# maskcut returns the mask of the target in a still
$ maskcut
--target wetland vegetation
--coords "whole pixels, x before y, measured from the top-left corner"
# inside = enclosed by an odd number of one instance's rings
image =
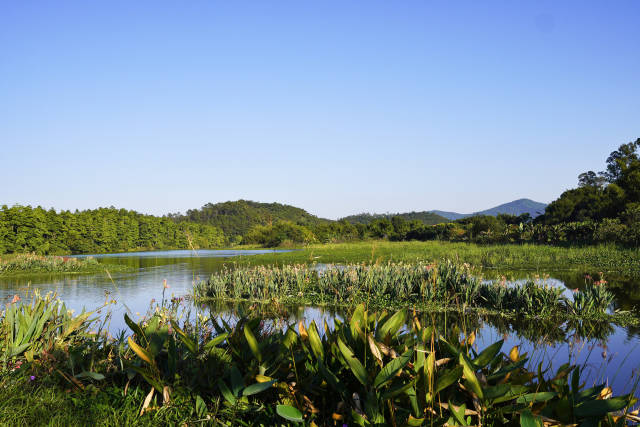
[[[303,423],[307,425],[500,425],[585,424],[620,426],[639,420],[632,408],[636,401],[632,394],[616,395],[607,384],[584,385],[581,367],[569,364],[555,367],[542,362],[532,371],[527,366],[530,355],[522,353],[518,347],[504,348],[501,340],[480,349],[475,344],[476,330],[464,320],[447,324],[407,311],[371,311],[359,304],[344,321],[335,318],[333,325],[312,323],[295,325],[267,322],[263,313],[248,311],[230,324],[197,308],[194,316],[188,315],[179,300],[164,301],[137,323],[126,317],[129,329],[112,338],[105,332],[104,321],[93,320],[95,313],[72,314],[54,298],[35,295],[31,301],[17,301],[7,306],[0,323],[0,337],[3,353],[0,386],[0,422],[7,424],[48,424],[145,425],[180,422],[213,425],[269,425]]]

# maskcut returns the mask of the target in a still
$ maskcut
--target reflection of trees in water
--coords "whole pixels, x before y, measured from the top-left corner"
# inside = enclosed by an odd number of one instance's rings
[[[606,342],[615,332],[614,326],[609,322],[580,320],[561,321],[554,319],[530,319],[519,321],[498,316],[489,316],[474,314],[464,314],[456,312],[438,313],[418,313],[417,318],[422,326],[433,328],[436,337],[439,335],[456,340],[472,331],[482,331],[483,328],[490,327],[502,335],[515,337],[536,344],[550,345],[575,341],[597,341]],[[318,313],[324,318],[343,318],[348,310],[333,307],[314,308],[298,305],[285,306],[273,301],[268,303],[249,303],[245,302],[233,303],[221,301],[211,301],[207,306],[213,316],[226,315],[236,318],[247,317],[258,317],[274,321],[279,320],[285,323],[316,320],[316,323],[322,323]],[[411,313],[408,313],[406,327],[410,327],[413,318]],[[640,328],[633,329],[629,336],[640,334]],[[369,315],[381,315],[380,311]]]

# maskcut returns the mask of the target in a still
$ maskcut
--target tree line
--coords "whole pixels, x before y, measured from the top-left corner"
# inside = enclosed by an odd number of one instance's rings
[[[184,221],[179,222],[167,217],[157,217],[123,209],[107,208],[71,212],[67,211],[46,210],[41,207],[22,206],[18,205],[10,207],[3,205],[0,209],[0,254],[33,252],[44,255],[50,254],[110,253],[144,249],[170,249],[209,248],[222,246],[226,243],[222,231],[218,228],[210,225]]]

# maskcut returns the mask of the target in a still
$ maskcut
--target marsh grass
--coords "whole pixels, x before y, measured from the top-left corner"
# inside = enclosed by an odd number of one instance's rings
[[[198,283],[195,288],[196,299],[205,300],[252,301],[269,301],[276,300],[282,303],[297,303],[311,305],[351,306],[362,301],[369,307],[382,308],[412,307],[427,311],[453,310],[458,311],[477,310],[509,317],[526,316],[532,318],[555,317],[562,319],[584,319],[615,320],[617,315],[608,312],[614,298],[604,285],[588,283],[584,288],[575,291],[572,298],[566,297],[562,289],[543,282],[529,281],[522,283],[508,284],[504,282],[483,281],[469,265],[446,260],[438,263],[413,262],[405,263],[348,264],[339,266],[287,265],[280,267],[264,267],[226,268],[214,274],[206,281]]]
[[[0,276],[9,275],[32,274],[71,273],[91,273],[104,272],[106,267],[99,263],[94,257],[79,258],[59,256],[27,254],[0,255]],[[114,270],[124,269],[124,266],[116,265],[109,265],[109,269]]]
[[[234,260],[233,263],[244,266],[251,265],[281,265],[301,263],[371,263],[392,261],[396,262],[437,261],[444,258],[470,264],[483,269],[499,269],[526,270],[534,272],[555,271],[591,271],[614,272],[621,275],[640,277],[640,248],[623,248],[612,245],[606,245],[575,247],[565,247],[525,244],[482,245],[470,243],[457,243],[437,241],[417,242],[392,242],[381,240],[361,242],[307,245],[294,252],[262,254]]]

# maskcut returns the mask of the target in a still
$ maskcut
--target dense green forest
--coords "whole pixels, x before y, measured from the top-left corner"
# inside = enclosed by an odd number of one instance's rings
[[[407,213],[389,214],[377,214],[363,213],[342,218],[344,220],[353,224],[368,224],[378,219],[390,218],[397,216],[409,221],[418,220],[425,224],[432,225],[449,222],[447,218],[431,212],[426,211],[416,212],[412,211]]]
[[[166,217],[156,217],[122,209],[108,208],[72,212],[68,211],[57,212],[53,209],[47,210],[40,207],[18,206],[9,207],[5,206],[0,207],[0,253],[15,253],[34,252],[40,254],[101,253],[127,251],[136,249],[197,248],[219,247],[225,244],[224,235],[220,229],[209,225],[183,221],[178,222]]]
[[[322,219],[310,214],[303,209],[278,203],[262,203],[244,200],[239,200],[215,204],[209,203],[198,209],[188,210],[186,215],[178,214],[170,214],[169,217],[180,222],[188,221],[212,225],[220,228],[231,242],[239,242],[238,236],[245,236],[252,227],[268,225],[280,221],[285,221],[306,226],[328,223],[329,220]]]

